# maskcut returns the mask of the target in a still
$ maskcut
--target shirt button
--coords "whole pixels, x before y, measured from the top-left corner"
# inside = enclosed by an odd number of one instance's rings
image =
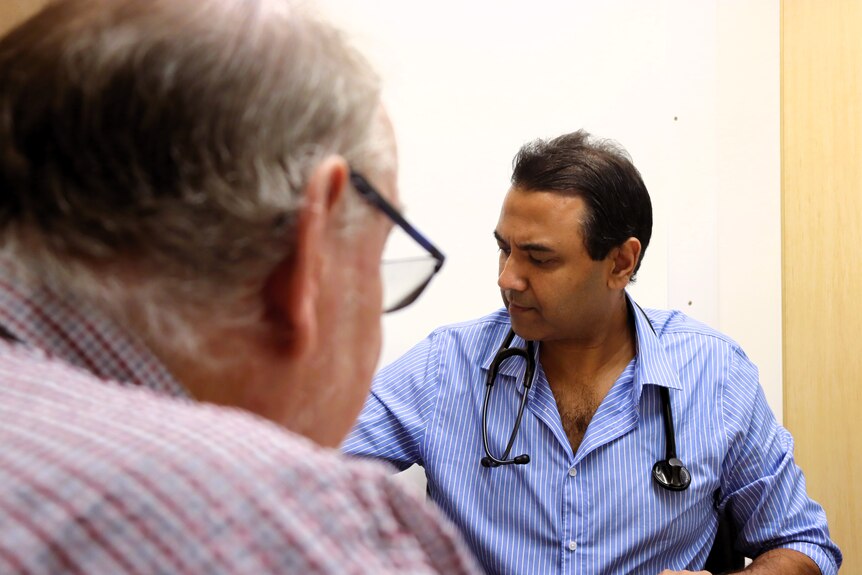
[[[577,544],[574,540],[570,540],[568,544],[568,549],[571,551],[575,551],[577,548]]]
[[[577,470],[575,467],[571,467],[568,472],[569,476],[574,477],[577,475]]]

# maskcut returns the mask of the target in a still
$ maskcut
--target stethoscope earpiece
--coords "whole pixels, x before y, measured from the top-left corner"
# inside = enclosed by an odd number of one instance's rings
[[[522,465],[530,463],[530,458],[528,454],[523,454],[517,456],[510,460],[505,461],[492,459],[488,456],[482,458],[480,462],[483,467],[490,468],[500,467],[500,465],[511,464]]]

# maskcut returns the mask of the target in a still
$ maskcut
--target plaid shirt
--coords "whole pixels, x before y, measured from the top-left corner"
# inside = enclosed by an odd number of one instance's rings
[[[475,565],[453,530],[434,509],[393,483],[389,471],[375,463],[353,462],[244,411],[194,402],[143,344],[88,308],[16,280],[8,267],[0,264],[0,517],[0,573],[232,573],[474,573]]]

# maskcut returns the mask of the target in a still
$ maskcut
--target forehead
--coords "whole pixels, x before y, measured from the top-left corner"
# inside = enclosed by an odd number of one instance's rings
[[[586,204],[582,198],[553,191],[529,191],[513,187],[507,193],[502,206],[496,232],[509,242],[567,243],[572,240],[579,241],[582,236],[582,226],[586,213]]]

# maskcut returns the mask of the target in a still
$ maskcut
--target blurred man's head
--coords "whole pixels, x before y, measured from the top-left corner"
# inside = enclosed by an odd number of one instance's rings
[[[380,103],[377,77],[336,31],[283,0],[69,0],[55,3],[0,40],[0,236],[5,254],[34,279],[97,305],[128,328],[137,332],[197,398],[245,407],[331,446],[338,443],[360,408],[379,352],[381,299],[379,260],[390,221],[361,198],[350,184],[350,169],[363,173],[390,201],[397,201],[394,138]]]

